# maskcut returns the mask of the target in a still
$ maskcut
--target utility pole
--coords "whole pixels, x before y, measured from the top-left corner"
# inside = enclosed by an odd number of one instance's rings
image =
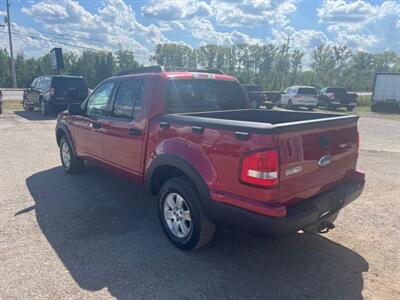
[[[294,39],[288,36],[287,38],[285,50],[285,55],[286,61],[285,63],[289,62],[288,61],[288,57],[290,41]],[[280,90],[281,90],[284,84],[285,74],[283,74],[281,82]],[[285,65],[286,67],[286,64]]]
[[[12,38],[11,27],[10,14],[9,9],[10,5],[9,0],[6,0],[7,16],[8,31],[9,37],[10,54],[11,62],[11,69],[13,81],[13,87],[16,88],[17,88],[17,84],[15,66],[13,52]]]

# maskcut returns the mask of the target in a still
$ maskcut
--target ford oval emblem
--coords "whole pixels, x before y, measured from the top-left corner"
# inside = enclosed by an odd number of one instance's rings
[[[325,167],[331,163],[331,157],[330,155],[326,155],[326,156],[321,157],[318,163],[320,165],[318,166]]]

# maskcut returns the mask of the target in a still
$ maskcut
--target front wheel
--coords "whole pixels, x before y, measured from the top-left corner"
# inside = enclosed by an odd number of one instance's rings
[[[33,106],[31,106],[28,104],[28,100],[25,96],[23,99],[23,107],[25,111],[31,111],[33,110]]]
[[[84,166],[84,161],[75,155],[67,138],[63,137],[60,142],[60,156],[62,164],[64,171],[68,174],[76,174],[82,171]]]
[[[159,198],[158,213],[162,228],[169,240],[178,248],[185,251],[189,251],[197,249],[206,245],[212,238],[215,232],[216,226],[206,215],[200,203],[200,197],[197,191],[191,182],[185,177],[176,177],[170,179],[163,185],[159,194]]]

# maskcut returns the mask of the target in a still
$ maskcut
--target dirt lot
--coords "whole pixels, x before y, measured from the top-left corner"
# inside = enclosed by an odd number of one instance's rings
[[[225,228],[220,228],[215,238],[209,246],[195,253],[183,253],[173,247],[163,235],[157,220],[155,199],[147,195],[138,187],[93,167],[79,176],[66,176],[61,169],[54,134],[55,119],[41,117],[40,113],[7,112],[0,118],[0,299],[49,298],[53,299],[104,298],[134,299],[169,298],[209,298],[336,299],[400,299],[400,120],[381,119],[370,115],[360,118],[361,144],[359,167],[367,172],[367,185],[363,195],[343,211],[336,223],[337,228],[325,235],[296,234],[281,240],[267,240]]]

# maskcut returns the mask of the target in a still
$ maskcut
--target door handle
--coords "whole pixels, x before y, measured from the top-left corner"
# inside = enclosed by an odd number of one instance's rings
[[[95,129],[100,129],[101,128],[101,124],[96,122],[92,122],[91,125],[92,128]]]
[[[192,131],[193,133],[202,134],[204,131],[204,127],[198,126],[192,126]]]
[[[141,134],[141,130],[139,129],[134,128],[130,128],[129,131],[129,135],[136,136],[140,136]]]
[[[169,128],[169,123],[167,122],[163,122],[163,121],[159,123],[160,127],[161,128],[165,128],[163,129]]]

